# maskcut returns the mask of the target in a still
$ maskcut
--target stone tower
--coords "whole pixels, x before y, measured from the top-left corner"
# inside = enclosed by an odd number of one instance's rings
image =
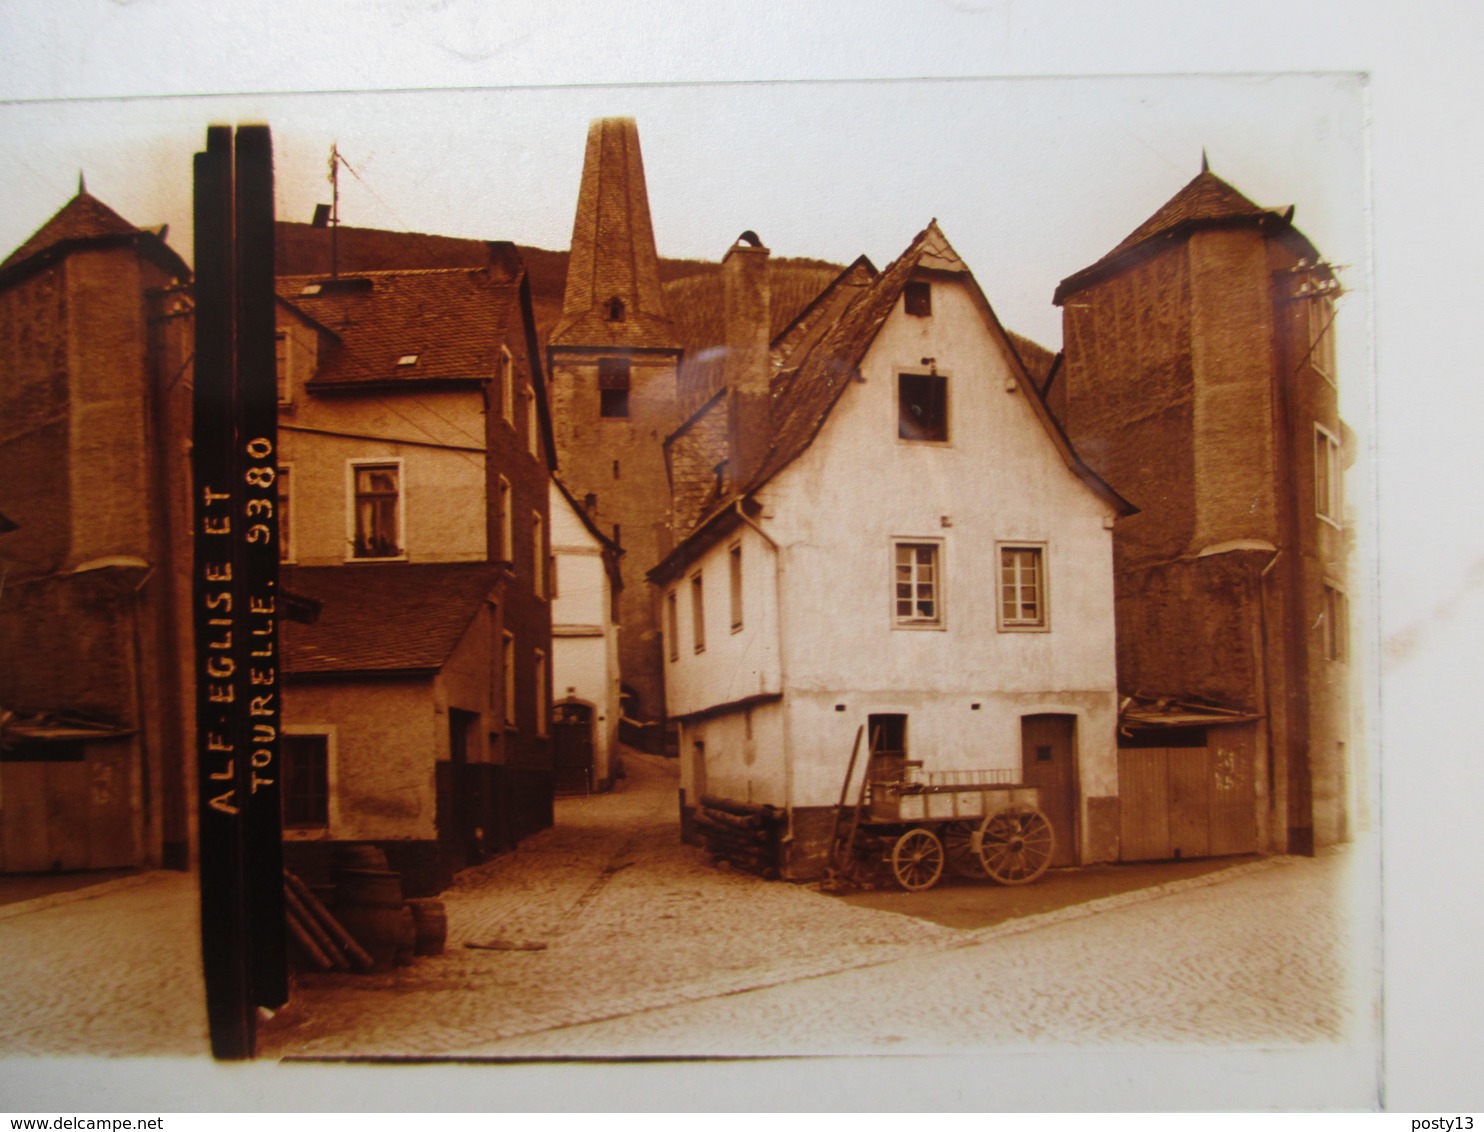
[[[548,342],[553,418],[562,478],[599,528],[622,546],[622,590],[619,601],[621,679],[630,695],[625,709],[645,719],[663,718],[663,660],[656,607],[645,575],[670,549],[669,484],[661,443],[677,424],[677,371],[682,352],[664,305],[636,123],[631,119],[596,119],[590,124],[561,317]]]

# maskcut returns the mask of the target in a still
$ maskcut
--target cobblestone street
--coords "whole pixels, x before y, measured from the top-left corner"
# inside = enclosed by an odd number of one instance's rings
[[[854,904],[802,887],[719,870],[675,836],[675,763],[630,753],[625,790],[558,802],[557,825],[510,853],[464,874],[446,896],[451,931],[447,952],[384,975],[303,977],[290,1006],[262,1029],[260,1051],[265,1058],[589,1058],[934,1053],[1053,1044],[1227,1046],[1326,1044],[1358,1031],[1348,934],[1347,854],[1262,860],[969,931]],[[193,876],[156,873],[1,909],[0,1053],[199,1056],[206,1048]],[[537,950],[483,950],[466,945],[502,942],[545,946]],[[984,886],[986,901],[1008,891]]]

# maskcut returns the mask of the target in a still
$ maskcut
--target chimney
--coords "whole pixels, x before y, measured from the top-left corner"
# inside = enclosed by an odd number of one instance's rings
[[[732,490],[743,490],[758,470],[771,445],[769,328],[770,320],[769,248],[764,247],[755,233],[749,230],[741,235],[722,260],[724,348],[722,379],[728,391],[729,446]]]

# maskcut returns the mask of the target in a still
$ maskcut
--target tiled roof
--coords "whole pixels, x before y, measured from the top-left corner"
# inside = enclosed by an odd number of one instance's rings
[[[666,309],[659,279],[658,264],[636,122],[628,118],[606,118],[590,123],[567,274],[562,317],[550,336],[551,345],[602,346],[641,349],[678,349],[678,345]],[[623,304],[623,320],[608,319],[608,303],[615,298]]]
[[[311,387],[321,389],[365,383],[407,383],[491,378],[497,372],[500,344],[510,342],[514,354],[522,332],[518,282],[498,276],[489,267],[416,271],[366,272],[329,281],[325,276],[280,276],[276,282],[279,296],[339,337],[339,344],[331,349],[316,373]],[[398,365],[400,359],[413,357],[414,364]]]
[[[311,625],[282,620],[282,650],[289,675],[362,672],[429,671],[442,666],[498,582],[499,570],[484,563],[430,564],[370,563],[323,567],[283,567],[281,583],[286,591],[322,604],[319,616]]]
[[[0,264],[0,269],[9,267],[65,241],[83,240],[107,236],[136,234],[141,230],[125,220],[105,204],[84,190],[77,194]]]
[[[1229,184],[1203,167],[1202,171],[1106,255],[1092,265],[1063,280],[1057,289],[1054,302],[1060,303],[1065,296],[1096,280],[1137,249],[1160,238],[1177,238],[1195,227],[1247,222],[1288,221],[1292,215],[1292,208],[1283,213],[1258,206]]]
[[[1025,367],[1038,388],[1044,388],[1056,356],[1054,352],[1034,341],[1013,331],[1006,330],[1007,335]]]
[[[898,259],[876,276],[867,261],[859,261],[840,276],[815,304],[828,317],[790,327],[774,346],[789,351],[771,385],[772,445],[751,480],[716,500],[671,553],[651,573],[651,578],[667,577],[709,540],[708,530],[715,528],[732,505],[758,489],[809,448],[845,388],[851,384],[883,324],[895,308],[906,282],[918,268],[961,273],[994,326],[1004,331],[975,280],[933,220]],[[1026,374],[1022,389],[1035,414],[1070,469],[1122,514],[1136,510],[1086,467],[1046,408],[1024,354],[1033,354],[1038,366],[1043,360],[1035,351],[1055,357],[1028,339],[1018,338],[1011,350]]]

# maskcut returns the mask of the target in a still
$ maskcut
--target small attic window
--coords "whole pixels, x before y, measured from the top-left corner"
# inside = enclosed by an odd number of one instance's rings
[[[623,301],[619,298],[615,296],[608,301],[607,308],[607,320],[611,322],[623,322],[625,319],[625,309]]]
[[[418,363],[420,355],[416,354],[409,354],[398,357],[396,364],[399,367],[408,367],[416,365]]]
[[[922,281],[910,281],[905,284],[903,295],[905,313],[912,316],[923,317],[931,316],[932,312],[930,283]]]
[[[323,286],[319,283],[308,283],[301,288],[300,295],[319,295]]]

